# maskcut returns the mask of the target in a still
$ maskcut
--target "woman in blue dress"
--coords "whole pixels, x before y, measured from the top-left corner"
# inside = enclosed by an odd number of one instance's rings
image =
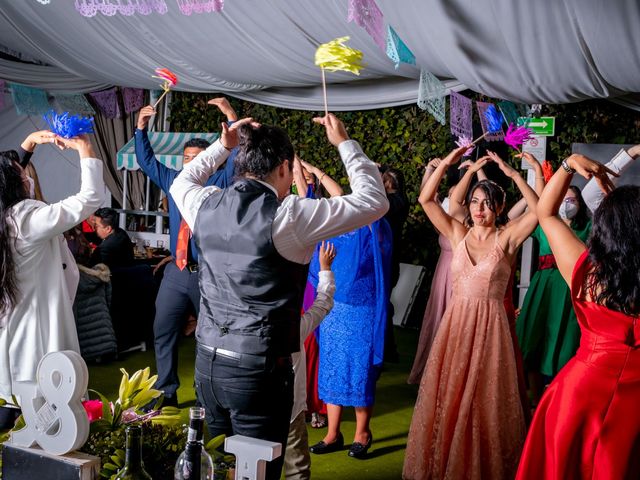
[[[327,403],[328,417],[328,431],[323,440],[310,448],[312,453],[321,454],[342,450],[345,440],[339,428],[344,406],[355,406],[356,420],[356,432],[348,454],[355,458],[364,458],[372,442],[372,436],[369,426],[374,402],[375,386],[383,360],[387,300],[389,295],[388,287],[390,274],[391,232],[387,221],[382,219],[377,222],[331,240],[340,252],[333,265],[336,281],[335,305],[320,327],[320,361],[318,382],[320,398]],[[317,282],[314,273],[318,271],[316,255],[312,261],[310,278],[312,283]]]

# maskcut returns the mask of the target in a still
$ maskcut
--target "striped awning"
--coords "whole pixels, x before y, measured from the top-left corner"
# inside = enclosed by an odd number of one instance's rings
[[[158,161],[170,168],[177,170],[182,168],[183,149],[186,142],[193,138],[203,138],[210,142],[215,141],[219,135],[218,133],[193,133],[161,132],[148,132],[150,144]],[[138,170],[139,166],[136,160],[135,149],[135,138],[131,138],[117,153],[117,169]]]

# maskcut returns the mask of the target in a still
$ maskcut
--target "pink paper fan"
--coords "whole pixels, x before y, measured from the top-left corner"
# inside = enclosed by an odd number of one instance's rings
[[[474,149],[475,149],[475,145],[473,143],[472,139],[464,135],[459,137],[457,141],[455,142],[458,147],[470,147],[464,152],[463,156],[470,156]]]
[[[174,73],[169,70],[165,68],[158,68],[154,71],[156,75],[152,78],[157,78],[164,81],[162,88],[166,90],[176,86],[178,82],[178,78]]]
[[[522,145],[532,138],[532,130],[526,127],[522,126],[516,127],[512,122],[509,126],[504,138],[505,143],[506,143],[514,149],[519,151],[521,145]]]

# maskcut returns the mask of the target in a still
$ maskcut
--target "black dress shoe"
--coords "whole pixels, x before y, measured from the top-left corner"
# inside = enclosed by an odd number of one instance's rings
[[[337,439],[333,442],[328,444],[323,441],[317,443],[309,448],[310,452],[316,454],[325,454],[335,452],[344,449],[344,439],[342,433],[340,433]]]
[[[351,446],[347,455],[353,458],[362,459],[366,457],[367,452],[371,446],[372,442],[372,435],[370,432],[369,438],[366,444],[362,444],[358,442],[354,442]]]

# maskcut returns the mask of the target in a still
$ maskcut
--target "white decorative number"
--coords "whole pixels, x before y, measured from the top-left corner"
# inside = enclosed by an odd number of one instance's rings
[[[46,354],[39,363],[37,371],[37,386],[30,382],[16,382],[13,389],[21,398],[21,406],[26,426],[12,434],[11,442],[16,445],[30,447],[36,442],[43,450],[55,455],[62,455],[79,448],[86,442],[89,432],[89,420],[81,401],[82,395],[86,392],[88,381],[88,372],[86,364],[80,355],[73,351],[60,351]]]

